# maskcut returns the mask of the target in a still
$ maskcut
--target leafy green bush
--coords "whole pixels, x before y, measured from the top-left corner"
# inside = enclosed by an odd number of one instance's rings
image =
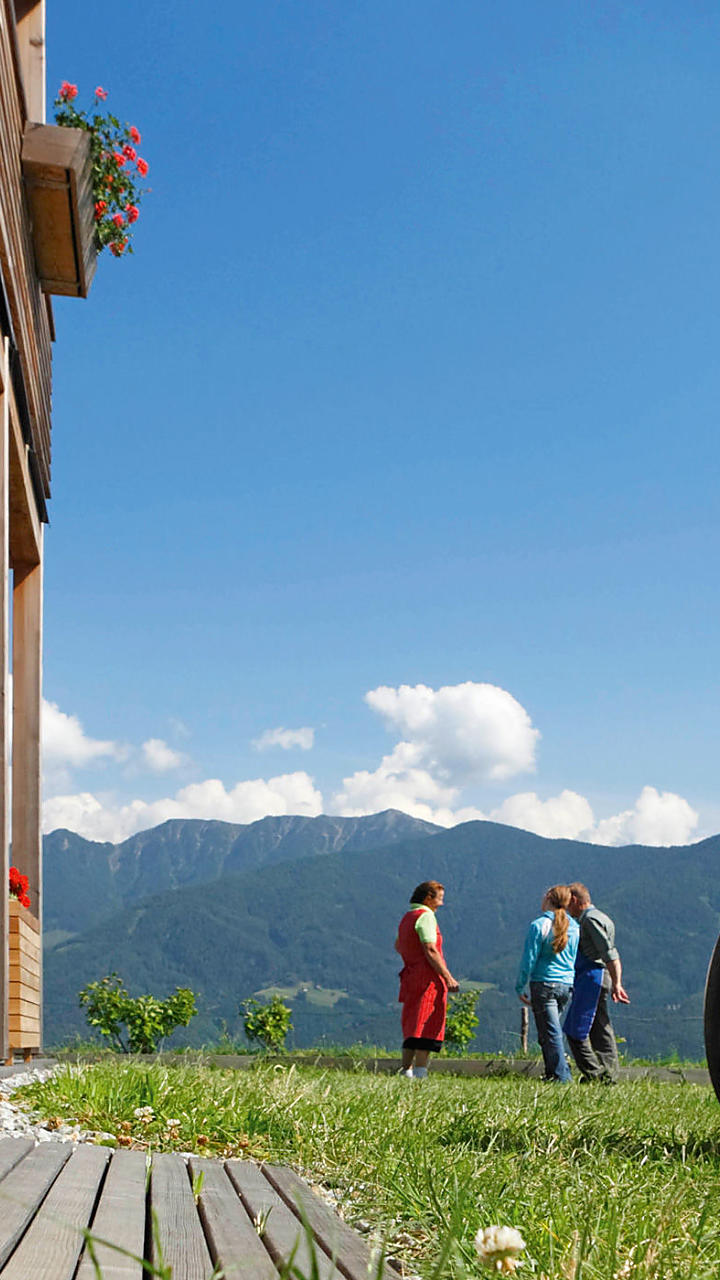
[[[292,1010],[282,1002],[279,996],[274,995],[268,1004],[261,1004],[256,998],[248,998],[241,1003],[240,1011],[244,1018],[244,1029],[248,1040],[260,1042],[266,1050],[279,1051],[283,1049],[286,1036],[293,1026],[290,1020]]]
[[[78,994],[89,1025],[98,1029],[102,1035],[108,1037],[116,1050],[126,1053],[156,1053],[159,1042],[180,1026],[186,1026],[197,1011],[193,991],[177,987],[174,994],[163,1001],[149,994],[133,998],[126,991],[119,976],[114,973],[98,981],[87,984]],[[121,1031],[124,1025],[126,1029],[125,1039]]]
[[[453,994],[449,996],[444,1047],[453,1053],[464,1054],[474,1037],[479,1021],[476,1011],[476,1007],[481,991],[475,988],[467,991]]]

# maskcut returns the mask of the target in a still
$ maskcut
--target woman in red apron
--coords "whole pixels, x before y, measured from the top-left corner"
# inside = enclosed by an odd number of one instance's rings
[[[448,991],[457,992],[458,985],[445,964],[442,949],[442,938],[434,914],[444,899],[444,888],[439,882],[432,880],[421,883],[412,894],[410,909],[400,921],[395,947],[405,963],[400,975],[399,1001],[403,1004],[402,1019],[403,1044],[401,1074],[407,1078],[422,1078],[426,1076],[429,1053],[440,1049],[444,1038]]]

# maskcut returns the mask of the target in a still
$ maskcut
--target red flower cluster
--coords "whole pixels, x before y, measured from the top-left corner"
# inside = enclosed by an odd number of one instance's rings
[[[144,191],[137,181],[148,174],[148,162],[138,155],[136,148],[141,142],[141,134],[134,125],[122,124],[114,115],[101,113],[101,105],[109,95],[101,85],[96,88],[94,106],[89,113],[73,104],[78,92],[76,85],[63,81],[55,101],[55,118],[58,125],[86,130],[90,135],[95,228],[96,240],[99,249],[109,248],[114,257],[119,257],[132,252],[132,226],[139,218],[139,206]]]
[[[28,891],[29,885],[28,877],[20,873],[16,867],[11,866],[9,872],[9,888],[10,896],[16,898],[23,907],[30,908],[30,899]]]

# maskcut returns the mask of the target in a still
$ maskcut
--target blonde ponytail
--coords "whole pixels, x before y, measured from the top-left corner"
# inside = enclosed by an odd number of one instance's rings
[[[566,909],[569,904],[571,896],[569,888],[565,885],[557,885],[550,888],[545,896],[548,906],[554,913],[552,932],[553,932],[552,947],[556,955],[562,952],[567,945],[569,928],[569,921]]]

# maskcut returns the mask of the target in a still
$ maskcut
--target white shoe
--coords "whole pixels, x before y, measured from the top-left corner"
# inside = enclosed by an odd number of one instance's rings
[[[408,1079],[414,1079],[414,1074],[413,1069],[414,1068],[410,1067],[406,1069],[400,1069],[397,1074],[401,1077]]]

